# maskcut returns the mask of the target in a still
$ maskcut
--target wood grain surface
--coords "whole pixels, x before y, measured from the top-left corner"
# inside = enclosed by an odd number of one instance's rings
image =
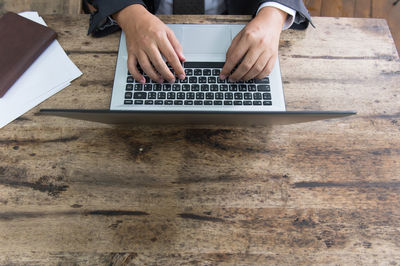
[[[400,86],[400,61],[386,22],[380,19],[314,18],[317,28],[304,31],[285,31],[281,37],[280,58],[288,110],[356,110],[359,114],[349,118],[275,127],[231,128],[206,127],[196,129],[185,127],[119,127],[38,115],[39,108],[108,108],[120,34],[98,39],[86,36],[88,16],[83,15],[77,18],[46,16],[45,21],[58,32],[60,43],[84,74],[65,89],[4,128],[0,130],[0,265],[73,265],[78,264],[101,265],[232,265],[306,265],[310,264],[341,265],[400,265]],[[227,16],[163,17],[167,23],[245,23],[250,17]]]
[[[37,11],[40,15],[51,14],[73,15],[77,15],[81,13],[82,5],[82,0],[0,0],[0,14],[6,13],[8,11],[17,12],[15,13],[26,11]]]

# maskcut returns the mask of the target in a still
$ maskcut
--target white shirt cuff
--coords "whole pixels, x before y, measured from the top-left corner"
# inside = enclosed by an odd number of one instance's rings
[[[257,11],[257,15],[262,8],[269,6],[277,8],[287,13],[288,14],[287,18],[283,27],[283,30],[285,30],[291,27],[295,20],[296,15],[296,11],[284,5],[280,4],[276,2],[266,2],[262,4],[261,4]]]

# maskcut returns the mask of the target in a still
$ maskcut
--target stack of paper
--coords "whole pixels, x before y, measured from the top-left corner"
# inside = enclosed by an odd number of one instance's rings
[[[53,95],[69,85],[71,81],[83,74],[69,58],[64,51],[57,40],[48,47],[7,92],[0,100],[0,128],[1,128]],[[19,14],[24,17],[41,24],[47,26],[43,19],[39,16],[37,12],[24,12]]]

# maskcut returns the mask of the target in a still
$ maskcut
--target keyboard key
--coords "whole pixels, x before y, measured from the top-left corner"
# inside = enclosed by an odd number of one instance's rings
[[[219,88],[220,91],[228,91],[228,85],[220,85]]]
[[[132,92],[126,92],[125,95],[125,99],[131,99],[132,97]]]
[[[173,101],[171,100],[165,100],[164,103],[164,105],[173,105]]]
[[[163,91],[171,91],[171,84],[163,84]]]
[[[133,94],[133,98],[136,99],[146,99],[147,97],[147,93],[145,92],[136,92]]]
[[[224,105],[231,105],[234,103],[231,101],[224,101]]]
[[[185,100],[184,103],[184,105],[193,105],[193,101],[191,100]]]
[[[185,99],[185,93],[183,92],[178,92],[177,95],[177,99]]]
[[[157,99],[165,99],[166,97],[166,93],[164,92],[158,92],[157,97]]]
[[[208,77],[208,83],[216,83],[216,77]]]
[[[167,99],[175,99],[176,95],[176,93],[174,92],[168,92],[167,95]]]
[[[155,103],[157,105],[163,105],[163,101],[161,100],[156,100]]]
[[[201,87],[201,91],[209,91],[209,85],[207,84],[202,84]]]
[[[197,77],[193,76],[191,77],[189,77],[189,83],[197,83],[197,79],[198,81]]]
[[[254,82],[257,84],[264,83],[265,84],[269,84],[269,78],[267,77],[263,79],[254,79]]]
[[[145,105],[153,105],[154,101],[152,100],[146,100],[145,103]]]
[[[263,105],[270,105],[268,106],[272,105],[272,101],[263,101]]]
[[[262,97],[261,93],[254,93],[253,96],[254,99],[257,100],[261,100],[262,98]]]
[[[218,85],[214,84],[210,85],[210,91],[218,91]]]
[[[194,75],[197,76],[201,76],[202,74],[202,70],[200,69],[195,69],[194,71]]]
[[[198,83],[207,83],[207,78],[205,77],[199,77],[198,79]]]
[[[181,100],[175,100],[174,103],[174,105],[183,105],[183,101]]]
[[[223,102],[219,100],[215,101],[214,100],[214,105],[222,105]]]
[[[204,99],[204,93],[200,92],[199,92],[197,93],[196,94],[196,99],[198,100],[202,99],[200,100]]]
[[[252,100],[252,93],[244,93],[244,99],[247,100]]]
[[[133,89],[133,84],[127,84],[126,87],[126,91],[132,91]]]
[[[225,98],[226,100],[230,100],[233,99],[233,93],[225,93]]]
[[[152,84],[144,84],[144,91],[152,91]]]
[[[271,100],[271,93],[263,93],[263,100]]]
[[[220,92],[216,93],[215,94],[215,99],[221,99],[221,101],[224,97],[224,94]]]
[[[252,84],[250,85],[248,85],[248,91],[251,92],[255,92],[256,90],[256,85]]]
[[[182,85],[182,91],[190,91],[190,85],[189,84],[186,84]]]
[[[194,105],[203,105],[203,101],[194,101]]]
[[[172,87],[172,91],[180,91],[181,89],[181,85],[179,84],[173,84]]]
[[[252,105],[252,101],[244,101],[244,103],[243,101],[244,105]]]
[[[133,100],[124,100],[124,104],[129,105],[133,104]]]
[[[206,99],[211,100],[215,99],[214,98],[214,93],[208,92],[210,93],[206,93]]]
[[[212,75],[217,76],[221,75],[220,74],[220,69],[213,69],[212,71]]]
[[[136,105],[142,105],[143,104],[143,100],[135,100],[134,103]]]
[[[239,85],[239,91],[243,91],[241,92],[247,91],[247,85],[243,84]]]
[[[235,93],[234,96],[235,100],[242,100],[243,98],[243,97],[242,93]]]
[[[238,85],[229,85],[229,91],[232,91],[230,92],[234,91],[238,91]]]
[[[241,101],[234,101],[234,105],[243,105],[243,102]]]
[[[184,77],[186,78],[182,80],[179,80],[179,82],[184,84],[187,83],[188,83],[188,77]]]
[[[191,100],[191,99],[195,99],[195,93],[191,92],[188,92],[186,95],[186,99]]]
[[[257,88],[258,91],[262,91],[262,92],[266,91],[270,91],[270,86],[268,85],[258,85]]]
[[[157,93],[155,92],[149,92],[148,95],[148,99],[156,99],[157,97]]]
[[[133,83],[134,81],[133,77],[132,76],[128,76],[127,79],[127,83]]]
[[[211,70],[209,69],[203,69],[203,75],[206,76],[211,76]]]
[[[261,101],[253,101],[253,105],[258,105],[256,106],[261,105]]]
[[[193,74],[193,69],[185,69],[185,72],[186,76],[192,76]]]
[[[160,84],[154,84],[153,87],[153,91],[161,91],[162,87],[162,85]]]
[[[135,84],[134,89],[136,91],[142,91],[143,89],[143,84]]]
[[[191,91],[199,91],[200,90],[200,86],[197,84],[192,84],[191,87]]]
[[[222,83],[226,83],[226,80],[221,80],[218,76],[217,81],[217,83],[224,84]]]
[[[212,105],[213,103],[214,102],[210,100],[206,100],[205,102],[204,100],[204,105]]]

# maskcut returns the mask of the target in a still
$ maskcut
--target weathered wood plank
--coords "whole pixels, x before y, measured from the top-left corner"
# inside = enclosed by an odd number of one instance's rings
[[[383,18],[387,19],[393,37],[397,46],[398,51],[400,51],[400,3],[396,4],[398,5],[393,5],[394,1],[386,0],[372,0],[372,16],[375,17]]]
[[[319,30],[311,28],[304,32],[287,31],[283,33],[280,51],[287,110],[357,110],[359,115],[343,119],[267,128],[169,127],[120,127],[35,115],[40,108],[105,108],[109,105],[119,34],[97,39],[86,36],[87,15],[73,19],[51,16],[44,19],[59,32],[59,41],[84,74],[69,87],[1,130],[0,143],[0,264],[85,264],[108,265],[115,263],[176,265],[181,264],[243,264],[252,265],[275,264],[371,264],[378,261],[384,265],[399,261],[400,171],[400,137],[398,94],[400,79],[399,59],[385,21],[376,19],[314,18]],[[234,18],[201,16],[190,20],[212,23],[228,22]],[[161,17],[167,22],[182,22],[182,18]],[[238,21],[245,22],[250,17],[237,17]]]
[[[309,11],[311,16],[321,16],[321,10],[322,0],[306,0],[304,2]]]
[[[368,18],[372,16],[372,0],[356,0],[355,7],[354,17]]]
[[[355,8],[356,0],[330,0],[328,1],[324,1],[322,2],[321,11],[321,16],[336,17],[354,17]]]
[[[70,15],[77,15],[81,13],[81,0],[50,0],[52,1],[46,0],[0,0],[0,14],[4,13],[8,11],[16,12],[29,11],[37,11],[41,15],[51,14]]]

